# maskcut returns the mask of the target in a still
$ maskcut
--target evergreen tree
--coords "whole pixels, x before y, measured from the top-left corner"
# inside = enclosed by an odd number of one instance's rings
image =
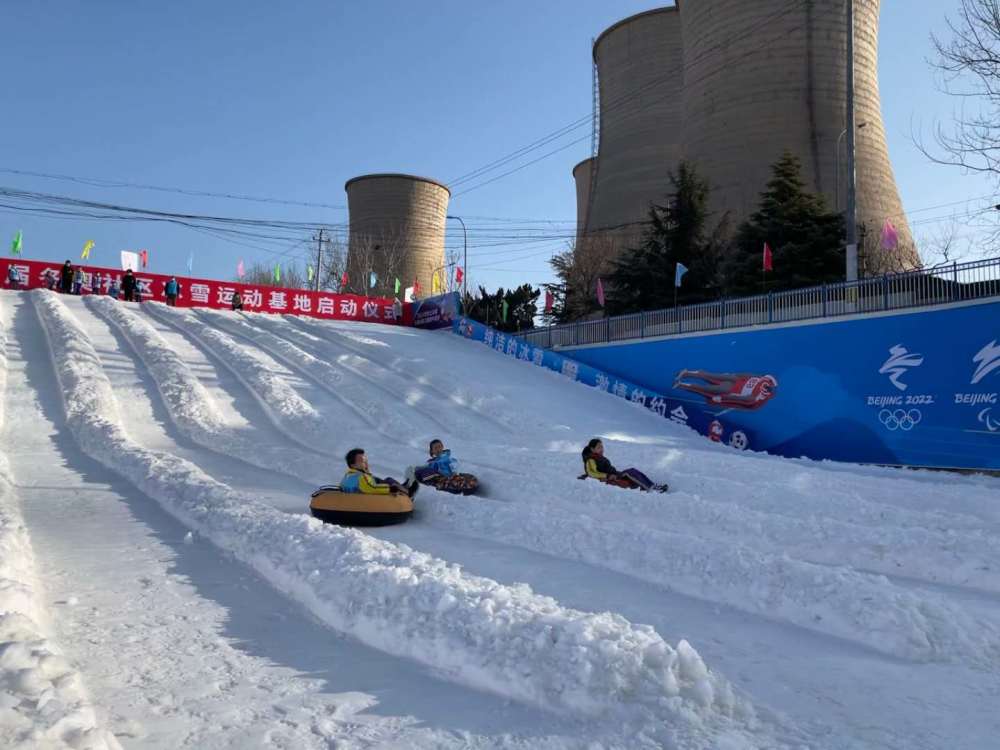
[[[466,316],[504,332],[516,332],[532,328],[534,319],[538,312],[537,302],[542,290],[533,287],[528,283],[507,291],[502,288],[491,294],[484,287],[480,286],[478,296],[472,297],[468,300]],[[504,302],[506,302],[506,318],[504,314]]]
[[[728,293],[736,295],[795,288],[843,280],[845,271],[844,223],[842,215],[827,211],[823,197],[805,191],[802,178],[800,161],[788,151],[772,167],[773,175],[761,197],[759,209],[738,228],[727,271]],[[765,242],[770,246],[773,256],[773,271],[763,275],[766,285],[762,282],[763,250]]]
[[[721,226],[707,236],[709,186],[688,162],[681,162],[676,173],[670,175],[672,190],[665,205],[650,205],[648,225],[638,246],[626,250],[613,264],[613,270],[608,281],[608,314],[618,314],[673,306],[676,268],[679,262],[688,269],[678,290],[678,302],[693,303],[717,296],[716,267]]]

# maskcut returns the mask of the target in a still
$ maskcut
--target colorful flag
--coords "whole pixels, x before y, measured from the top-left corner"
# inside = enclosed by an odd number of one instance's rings
[[[84,245],[81,254],[81,259],[89,259],[90,253],[95,244],[94,240],[87,240]]]
[[[763,251],[763,271],[773,271],[773,258],[772,251],[768,243],[765,241]]]
[[[440,287],[440,283],[438,273],[437,271],[434,271],[432,277],[432,294],[438,294]]]
[[[340,283],[340,291],[343,292],[346,288],[349,282],[349,277],[347,271],[345,270],[342,275]]]
[[[554,305],[554,297],[552,292],[546,289],[545,296],[545,304],[544,311],[549,314],[552,310]]]
[[[193,273],[193,265],[194,261],[193,250],[189,252],[189,256],[187,260],[186,267],[189,275]]]
[[[280,264],[276,263],[274,269],[273,275],[275,283],[280,283],[281,279],[281,271]]]
[[[244,263],[243,259],[239,259],[237,266],[237,274],[238,278],[243,278],[245,274],[245,270]]]
[[[375,287],[377,282],[377,277],[376,272],[372,271],[369,278],[369,287],[370,289]]]
[[[307,266],[307,281],[312,282],[315,275],[313,266],[311,264]]]
[[[507,300],[503,300],[502,305],[502,319],[505,323],[507,321],[509,306]]]
[[[23,237],[22,230],[18,230],[13,239],[11,249],[11,253],[15,255],[21,255],[22,251],[23,243]]]
[[[596,292],[599,305],[603,307],[605,304],[605,296],[602,281],[599,277],[597,283],[597,287]]]
[[[455,284],[461,284],[464,276],[464,271],[462,267],[456,266],[455,273]]]
[[[420,293],[420,288],[419,281],[415,278],[414,283],[412,288],[413,290],[413,295],[417,297]]]
[[[404,291],[404,298],[403,298],[405,302],[409,303],[413,301],[414,293],[414,287],[407,287]]]
[[[146,268],[148,265],[148,250],[143,249],[139,251],[139,257],[141,264],[142,268]]]
[[[395,278],[394,293],[394,294],[398,295],[400,290],[400,285],[401,287],[400,281],[397,276],[397,278]]]
[[[682,264],[678,262],[676,265],[675,276],[675,287],[680,287],[682,284],[682,279],[684,275],[688,272],[688,268]]]
[[[133,272],[139,270],[139,256],[137,253],[130,251],[121,251],[121,266],[122,270],[132,270]]]
[[[898,247],[899,239],[898,232],[892,223],[890,219],[886,218],[881,233],[881,244],[883,249],[888,250],[894,250]]]

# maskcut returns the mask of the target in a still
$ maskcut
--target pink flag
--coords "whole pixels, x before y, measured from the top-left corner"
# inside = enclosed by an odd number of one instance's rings
[[[602,282],[600,278],[598,278],[597,283],[597,299],[602,308],[605,304],[605,296]]]
[[[545,293],[545,301],[544,312],[549,313],[551,312],[553,308],[554,300],[552,292],[547,290]]]
[[[766,241],[763,249],[763,271],[773,271],[773,255],[768,243]]]
[[[239,278],[243,278],[245,274],[244,262],[241,258],[237,265],[237,274]]]
[[[881,233],[881,244],[883,249],[888,250],[896,250],[899,241],[898,232],[888,217],[884,223]]]

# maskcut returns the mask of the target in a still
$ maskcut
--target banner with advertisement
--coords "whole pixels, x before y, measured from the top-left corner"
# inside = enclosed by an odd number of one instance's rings
[[[633,404],[644,407],[670,422],[691,428],[715,442],[724,442],[740,450],[753,446],[755,439],[753,432],[735,428],[726,418],[708,412],[698,406],[662,394],[559,353],[535,346],[514,335],[502,333],[479,322],[462,317],[455,320],[452,327],[453,332],[467,339],[481,343],[498,353],[536,367],[543,367],[558,373],[575,382],[598,389]]]
[[[752,437],[749,448],[785,456],[914,467],[1000,470],[1000,301],[962,303],[922,310],[875,314],[846,319],[687,335],[627,343],[586,345],[561,350],[579,361],[629,379],[726,422]]]
[[[459,316],[460,301],[457,291],[413,301],[412,321],[415,327],[426,329],[436,329],[452,327],[454,322]]]
[[[411,325],[411,307],[389,299],[247,284],[241,283],[140,272],[135,273],[136,280],[143,285],[143,300],[165,301],[165,285],[172,278],[177,278],[180,288],[176,303],[177,307],[206,307],[218,309],[231,309],[233,294],[239,291],[245,311],[301,315],[317,318],[381,323],[393,325]],[[58,287],[62,264],[14,258],[4,260],[0,267],[5,288],[10,289],[9,272],[12,265],[20,279],[19,288],[28,289],[47,287],[47,272]],[[123,270],[80,264],[73,264],[73,268],[83,271],[82,294],[94,293],[94,276],[97,275],[97,293],[106,294],[113,280],[120,286]]]

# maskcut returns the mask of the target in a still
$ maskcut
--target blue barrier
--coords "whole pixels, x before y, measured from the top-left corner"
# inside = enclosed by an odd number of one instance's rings
[[[1000,301],[982,301],[897,313],[637,341],[583,346],[569,350],[574,359],[607,373],[626,378],[691,411],[697,408],[752,437],[751,447],[784,456],[921,467],[1000,470]]]
[[[597,389],[643,407],[676,424],[689,427],[717,442],[725,442],[738,449],[757,448],[753,429],[737,428],[726,419],[697,404],[666,396],[656,391],[561,354],[530,344],[520,337],[503,333],[471,319],[461,318],[454,321],[452,328],[453,332],[469,340],[482,343],[497,353],[523,362],[528,366],[542,367],[561,374],[571,380]]]

